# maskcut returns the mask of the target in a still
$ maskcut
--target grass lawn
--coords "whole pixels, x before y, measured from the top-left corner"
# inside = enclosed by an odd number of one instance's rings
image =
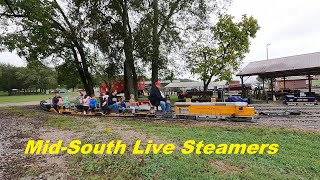
[[[23,102],[31,102],[44,100],[48,100],[48,99],[53,97],[55,95],[52,93],[50,94],[32,95],[22,95],[4,96],[0,96],[0,104],[16,103]],[[73,92],[70,93],[60,94],[62,97],[66,96],[73,97],[77,95],[77,93]]]
[[[180,122],[167,122],[157,121],[149,122],[134,120],[114,119],[105,117],[99,118],[82,117],[79,119],[69,116],[53,116],[41,111],[34,112],[26,111],[19,107],[18,109],[14,108],[7,108],[11,111],[30,118],[36,116],[42,119],[47,119],[45,126],[59,130],[78,132],[85,132],[84,136],[75,134],[77,138],[84,142],[97,143],[105,143],[111,140],[122,140],[121,137],[127,137],[134,142],[138,139],[143,139],[144,143],[155,138],[161,139],[163,143],[174,143],[182,148],[184,142],[188,140],[203,141],[205,145],[209,143],[218,144],[222,143],[229,144],[233,143],[238,144],[279,144],[279,150],[277,154],[271,155],[266,154],[260,155],[218,155],[214,154],[210,155],[198,155],[194,153],[190,155],[184,155],[178,149],[172,155],[157,154],[159,155],[132,155],[132,149],[128,149],[127,153],[123,155],[82,155],[80,154],[67,156],[68,168],[68,173],[74,177],[80,179],[319,179],[320,175],[320,132],[306,132],[281,128],[253,127],[235,127],[231,125],[219,126],[221,125],[211,126],[204,124]]]
[[[320,133],[311,133],[283,129],[267,128],[247,128],[203,127],[198,127],[175,125],[168,123],[164,124],[132,121],[118,122],[116,123],[131,125],[148,134],[157,136],[166,139],[168,143],[175,142],[182,146],[184,142],[191,139],[197,142],[202,141],[215,144],[224,143],[264,144],[262,143],[270,144],[275,143],[280,145],[278,154],[272,155],[184,155],[179,152],[173,155],[152,155],[146,156],[148,163],[143,169],[149,172],[152,178],[156,173],[160,179],[256,179],[264,179],[268,178],[277,179],[316,179],[320,177]]]

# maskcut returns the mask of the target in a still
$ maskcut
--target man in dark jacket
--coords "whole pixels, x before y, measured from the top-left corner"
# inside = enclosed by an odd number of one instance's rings
[[[166,100],[166,99],[163,94],[160,90],[160,82],[158,81],[156,82],[155,83],[155,87],[152,87],[149,98],[150,101],[153,106],[161,106],[161,110],[164,114],[164,112],[169,112],[170,110],[170,101]]]
[[[52,99],[52,107],[58,112],[59,112],[58,101],[59,103],[59,98],[61,98],[61,95],[60,97],[58,93],[55,93],[55,95]]]
[[[118,105],[119,103],[117,99],[117,91],[115,90],[113,90],[111,94],[108,98],[108,107],[110,110],[114,110],[117,116],[119,113],[119,109]]]

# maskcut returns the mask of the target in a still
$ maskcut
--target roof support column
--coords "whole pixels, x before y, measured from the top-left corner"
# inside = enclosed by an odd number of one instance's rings
[[[311,96],[311,92],[312,90],[311,85],[312,87],[311,80],[311,75],[308,75],[309,91],[309,96]]]
[[[241,76],[240,75],[241,83],[241,87],[242,93],[241,91],[241,96],[243,99],[245,94],[244,89],[244,83],[243,78],[245,77]]]
[[[274,93],[273,80],[272,76],[271,79],[271,90],[272,100],[273,102]]]
[[[265,88],[265,78],[264,77],[262,78],[263,84],[263,91]]]
[[[286,77],[284,75],[284,89],[286,89]]]

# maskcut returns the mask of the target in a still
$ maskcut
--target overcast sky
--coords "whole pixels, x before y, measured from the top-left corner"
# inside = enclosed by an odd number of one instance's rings
[[[250,52],[246,57],[242,66],[243,67],[249,63],[249,62],[266,59],[266,45],[270,42],[269,51],[269,58],[274,58],[320,51],[320,0],[307,0],[303,1],[299,0],[234,0],[233,5],[229,8],[228,13],[233,15],[238,19],[240,19],[242,14],[251,15],[258,20],[258,22],[261,28],[256,37],[252,42]],[[0,53],[0,62],[9,63],[18,66],[26,65],[27,64],[16,55],[8,52]]]

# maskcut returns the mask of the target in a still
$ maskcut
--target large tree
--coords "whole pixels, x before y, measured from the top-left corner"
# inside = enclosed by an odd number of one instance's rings
[[[136,94],[137,98],[137,77],[135,61],[134,56],[134,48],[132,27],[133,21],[130,15],[133,11],[133,3],[137,3],[132,0],[74,0],[75,4],[85,10],[89,25],[93,29],[90,33],[91,37],[91,42],[97,45],[97,46],[103,54],[103,55],[108,57],[106,65],[114,66],[114,63],[122,64],[121,69],[124,75],[125,89],[125,94],[129,99],[129,94]]]
[[[234,22],[232,16],[228,15],[220,15],[219,20],[216,25],[211,28],[212,36],[213,38],[209,41],[214,42],[213,45],[207,46],[199,45],[195,45],[191,53],[188,63],[192,73],[199,75],[204,84],[204,90],[207,91],[209,85],[213,77],[215,77],[219,80],[228,80],[230,81],[234,72],[238,70],[241,63],[246,54],[250,49],[250,38],[255,38],[257,32],[260,28],[256,19],[243,15],[242,21],[238,22]]]
[[[28,62],[37,61],[42,61],[50,59],[58,59],[62,61],[69,60],[76,68],[87,94],[93,94],[93,84],[90,72],[90,65],[87,59],[87,55],[90,50],[91,49],[85,46],[87,39],[87,30],[83,25],[83,20],[80,14],[72,14],[64,8],[66,6],[60,4],[55,0],[5,0],[0,2],[1,28],[5,29],[0,36],[0,44],[5,46],[10,51],[16,50],[20,56],[25,58]]]
[[[176,0],[172,1],[154,0],[152,2],[148,1],[140,4],[139,10],[143,12],[143,16],[136,36],[138,56],[151,64],[152,76],[152,81],[153,83],[159,79],[159,73],[161,69],[166,69],[168,60],[167,55],[169,53],[176,49],[179,51],[182,44],[180,33],[193,32],[204,29],[209,25],[210,14],[217,12],[226,5],[230,3],[230,1],[206,0]]]

